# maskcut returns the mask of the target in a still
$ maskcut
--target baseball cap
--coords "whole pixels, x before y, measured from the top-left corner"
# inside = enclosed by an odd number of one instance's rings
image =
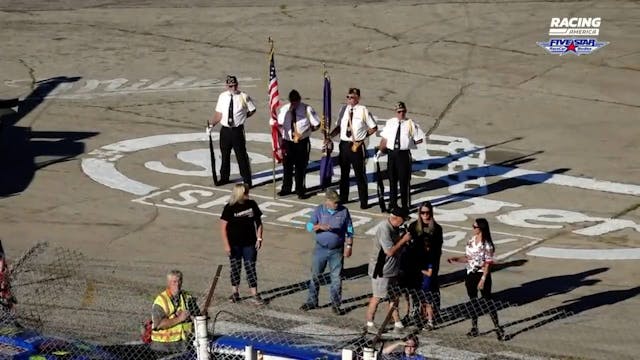
[[[238,82],[236,76],[232,75],[227,75],[226,80],[226,84],[230,84],[230,85],[234,84],[238,84]]]
[[[391,215],[403,218],[404,220],[408,220],[409,218],[409,214],[407,210],[401,207],[395,207],[391,209],[390,213]]]

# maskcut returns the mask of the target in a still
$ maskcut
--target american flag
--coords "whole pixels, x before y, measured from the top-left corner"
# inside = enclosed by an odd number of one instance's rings
[[[270,57],[269,80],[268,90],[269,96],[270,120],[272,139],[272,147],[274,159],[279,163],[282,162],[284,156],[282,148],[282,136],[277,121],[277,111],[280,106],[278,84],[274,59],[274,52],[271,50]]]

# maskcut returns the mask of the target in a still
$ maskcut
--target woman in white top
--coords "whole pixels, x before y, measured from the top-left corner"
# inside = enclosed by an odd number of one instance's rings
[[[504,329],[499,325],[496,307],[491,302],[491,288],[492,282],[490,270],[493,260],[495,249],[492,239],[488,222],[483,218],[477,218],[473,224],[473,231],[474,235],[467,243],[465,250],[465,256],[452,257],[448,259],[448,263],[458,262],[465,263],[467,272],[465,280],[465,286],[473,308],[471,312],[472,326],[471,330],[466,335],[473,337],[478,336],[477,315],[480,309],[486,308],[480,305],[478,299],[478,289],[484,300],[488,301],[488,305],[490,316],[496,328],[496,332],[498,340],[504,340]]]

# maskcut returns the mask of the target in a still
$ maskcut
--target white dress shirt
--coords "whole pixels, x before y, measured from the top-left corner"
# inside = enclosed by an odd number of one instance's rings
[[[232,94],[230,91],[225,91],[219,95],[215,109],[215,111],[222,114],[221,121],[221,126],[229,127],[228,117],[231,96],[233,96],[233,127],[237,127],[244,124],[247,118],[247,113],[256,110],[256,107],[249,95],[241,91]]]
[[[353,107],[352,132],[352,136],[347,136],[347,132],[349,121],[349,111],[351,107],[350,105],[344,106],[340,113],[342,114],[340,121],[340,139],[343,141],[363,141],[367,136],[367,131],[372,128],[376,127],[377,125],[371,114],[365,106],[357,104]]]
[[[295,125],[300,136],[300,140],[310,137],[311,132],[311,127],[316,127],[320,125],[320,121],[316,112],[311,106],[301,102],[295,109],[296,115],[296,120]],[[278,124],[282,127],[283,133],[283,139],[289,141],[293,141],[293,130],[291,126],[291,118],[292,114],[290,110],[291,103],[283,105],[279,110],[278,117]]]
[[[424,139],[425,135],[418,124],[414,121],[410,119],[405,119],[400,122],[400,150],[408,150],[417,148],[415,143]],[[386,139],[386,145],[389,150],[395,150],[394,146],[395,144],[396,135],[398,128],[399,119],[396,116],[387,121],[383,129],[380,134],[380,136]]]

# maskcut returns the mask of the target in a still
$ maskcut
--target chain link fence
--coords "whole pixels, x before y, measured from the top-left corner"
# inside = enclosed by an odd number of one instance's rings
[[[498,299],[471,301],[467,298],[453,298],[444,287],[440,295],[413,289],[390,290],[389,296],[398,298],[398,323],[389,315],[387,299],[383,299],[376,311],[373,327],[366,327],[365,314],[372,292],[366,265],[342,269],[343,288],[340,308],[333,309],[329,294],[331,278],[327,273],[319,278],[320,294],[317,308],[301,309],[303,304],[308,303],[309,275],[307,271],[293,272],[282,264],[257,262],[258,299],[247,290],[246,271],[242,269],[240,292],[237,298],[231,298],[228,258],[218,257],[212,263],[224,265],[212,303],[208,310],[206,351],[213,359],[306,359],[373,358],[372,350],[381,358],[394,358],[409,350],[400,342],[415,334],[419,342],[416,352],[430,359],[536,359],[569,358],[568,354],[579,354],[576,348],[534,348],[521,346],[513,339],[526,332],[537,331],[543,338],[551,336],[538,329],[549,326],[566,327],[566,331],[573,331],[571,308],[562,305],[539,313],[529,307],[513,305]],[[156,284],[137,282],[116,270],[106,271],[78,252],[40,244],[10,270],[13,290],[18,302],[14,310],[2,312],[0,335],[0,359],[196,359],[203,346],[191,338],[183,344],[182,352],[173,354],[157,352],[141,340],[145,322],[151,318],[151,303],[164,286],[164,274],[158,274]],[[204,304],[213,272],[207,274],[185,272],[185,288],[195,296],[200,306]],[[498,331],[491,314],[497,314],[501,328],[505,330],[502,341],[497,340]],[[467,335],[473,317],[478,317],[478,333]],[[28,350],[32,357],[9,357]],[[434,312],[429,322],[429,306]],[[577,357],[592,358],[588,353]]]

